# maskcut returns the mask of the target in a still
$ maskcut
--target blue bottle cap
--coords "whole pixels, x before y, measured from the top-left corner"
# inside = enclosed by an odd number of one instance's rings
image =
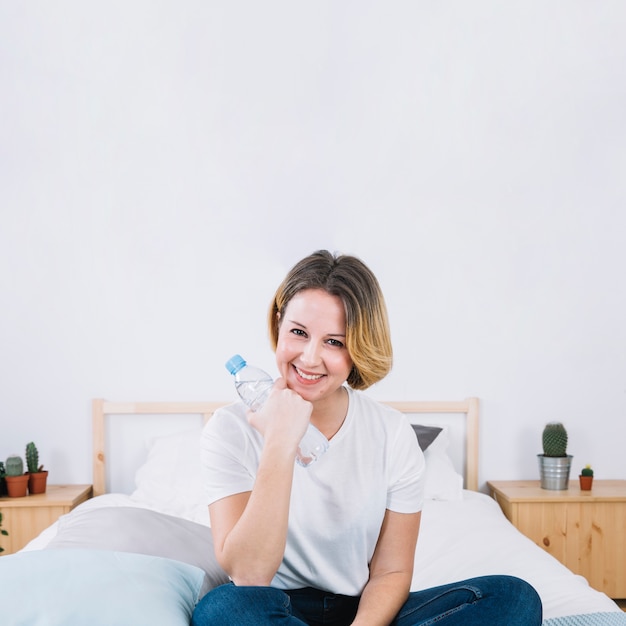
[[[225,366],[230,374],[234,375],[246,365],[246,361],[237,353],[226,362]]]

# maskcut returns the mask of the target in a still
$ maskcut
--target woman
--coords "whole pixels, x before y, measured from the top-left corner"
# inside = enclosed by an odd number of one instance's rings
[[[280,375],[264,408],[253,414],[239,402],[216,413],[203,432],[203,462],[206,472],[210,512],[216,557],[233,582],[214,589],[201,600],[194,613],[192,625],[229,624],[239,626],[275,624],[294,626],[325,624],[352,625],[481,624],[541,624],[541,605],[535,590],[522,580],[501,576],[485,577],[425,591],[409,593],[423,501],[424,458],[407,418],[359,393],[388,374],[393,360],[386,309],[379,284],[372,272],[357,258],[318,251],[297,263],[277,290],[269,312],[269,331]],[[294,463],[298,445],[310,422],[330,441],[328,452],[306,469]]]

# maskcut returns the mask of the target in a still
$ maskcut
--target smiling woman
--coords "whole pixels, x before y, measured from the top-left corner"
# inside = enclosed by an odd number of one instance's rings
[[[343,335],[354,366],[346,382],[354,389],[365,389],[385,377],[392,368],[392,349],[386,305],[377,277],[356,257],[345,255],[335,257],[323,249],[313,254],[296,264],[278,288],[270,307],[268,321],[272,346],[276,351],[281,318],[288,304],[297,293],[307,289],[318,289],[339,298],[344,308],[345,318]]]
[[[288,387],[313,404],[314,408],[310,421],[330,439],[336,433],[344,419],[347,407],[347,399],[343,385],[353,369],[353,364],[345,343],[345,312],[340,298],[320,289],[306,289],[295,295],[284,310],[284,317],[279,319],[279,331],[276,352],[277,366]],[[323,424],[317,421],[323,416],[327,419]]]
[[[537,593],[528,583],[512,577],[488,576],[451,584],[442,589],[411,592],[415,551],[424,499],[426,461],[407,417],[396,409],[368,398],[362,391],[386,376],[391,367],[392,353],[386,307],[378,282],[364,263],[355,257],[319,251],[297,263],[278,287],[269,310],[269,331],[280,375],[263,407],[251,414],[241,402],[218,410],[202,432],[202,458],[216,558],[233,582],[210,591],[194,610],[193,626],[205,626],[212,623],[241,626],[280,623],[298,626],[328,623],[357,626],[365,623],[409,625],[455,616],[445,623],[531,625],[541,623],[541,605]],[[327,452],[308,468],[294,466],[298,443],[311,422],[330,440]]]

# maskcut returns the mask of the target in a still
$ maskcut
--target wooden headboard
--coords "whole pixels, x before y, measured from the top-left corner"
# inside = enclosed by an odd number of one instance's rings
[[[479,399],[473,397],[460,401],[392,401],[384,403],[406,414],[413,423],[418,422],[431,425],[439,425],[438,416],[446,414],[456,418],[451,430],[451,438],[461,444],[463,459],[456,464],[463,475],[465,488],[477,491],[478,485]],[[94,399],[92,403],[93,478],[93,496],[105,494],[107,490],[106,424],[108,416],[118,415],[131,416],[141,415],[148,416],[163,416],[200,415],[205,423],[218,408],[229,402],[112,402],[101,399]],[[452,422],[447,421],[444,425],[451,427]]]

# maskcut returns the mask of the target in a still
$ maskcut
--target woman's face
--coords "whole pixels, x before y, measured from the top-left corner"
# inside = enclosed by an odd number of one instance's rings
[[[319,289],[309,289],[298,292],[289,302],[280,321],[276,353],[278,368],[288,387],[295,391],[306,400],[313,402],[328,398],[342,386],[350,373],[352,366],[352,361],[345,346],[346,338],[346,326],[344,306],[340,298]]]

